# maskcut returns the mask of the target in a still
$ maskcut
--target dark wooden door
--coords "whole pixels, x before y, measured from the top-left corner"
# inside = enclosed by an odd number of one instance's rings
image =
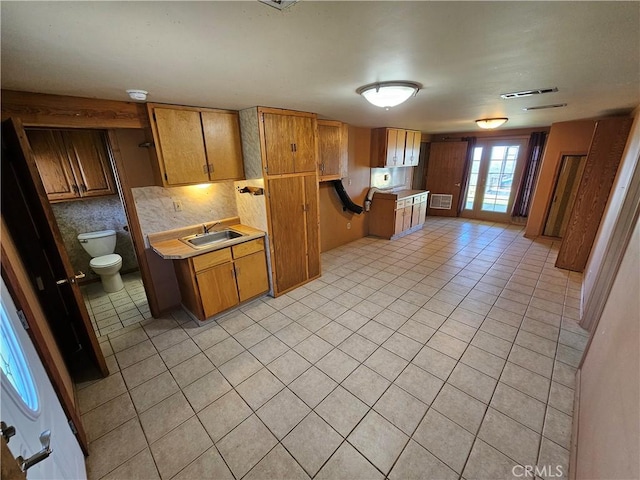
[[[597,122],[578,191],[558,255],[555,267],[562,268],[580,272],[584,271],[601,221],[626,143],[633,119],[625,116],[600,120]]]
[[[467,141],[459,141],[457,142],[435,142],[431,144],[426,175],[426,190],[430,191],[429,198],[430,196],[429,204],[430,206],[434,195],[452,195],[450,208],[428,208],[428,215],[445,216],[456,217],[460,198],[467,152]]]
[[[108,375],[108,370],[94,331],[71,264],[63,244],[62,238],[37,169],[36,163],[21,122],[13,118],[2,123],[1,202],[2,216],[17,246],[19,254],[28,272],[32,284],[69,370],[73,371],[89,362],[104,376]]]

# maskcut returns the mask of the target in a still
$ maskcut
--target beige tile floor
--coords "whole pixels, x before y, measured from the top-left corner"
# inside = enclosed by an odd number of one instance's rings
[[[411,479],[476,479],[511,478],[513,465],[559,465],[566,475],[570,443],[575,371],[588,338],[576,323],[582,277],[553,267],[557,250],[551,242],[525,240],[520,227],[429,217],[424,229],[394,242],[367,237],[322,254],[323,277],[278,298],[264,297],[204,327],[198,327],[180,310],[162,319],[149,319],[99,338],[112,374],[97,382],[79,385],[78,401],[91,444],[87,464],[89,478],[264,479]]]
[[[81,287],[82,292],[92,324],[97,335],[102,336],[115,332],[125,327],[137,324],[142,320],[151,318],[150,311],[139,271],[122,275],[124,287],[121,291],[110,294],[106,293],[99,282],[91,283]]]

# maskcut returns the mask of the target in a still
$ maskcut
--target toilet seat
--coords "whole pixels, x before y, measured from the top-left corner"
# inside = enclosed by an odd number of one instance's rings
[[[114,266],[121,262],[122,260],[121,256],[117,254],[109,254],[93,258],[90,262],[90,268],[101,268]]]

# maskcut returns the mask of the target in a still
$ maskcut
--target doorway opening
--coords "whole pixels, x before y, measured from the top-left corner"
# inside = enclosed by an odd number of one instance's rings
[[[544,230],[544,236],[563,238],[582,177],[586,161],[586,155],[563,155],[559,172],[554,189],[552,202],[549,208]]]
[[[26,128],[28,139],[35,156],[39,174],[47,192],[47,197],[62,237],[64,247],[74,270],[85,275],[78,282],[94,330],[98,338],[152,317],[139,269],[139,262],[129,229],[126,210],[113,158],[113,150],[107,130],[32,128]],[[105,291],[101,275],[95,271],[105,271],[104,267],[92,267],[93,263],[116,262],[115,257],[120,265],[118,273],[122,278],[123,288],[116,291]],[[92,237],[104,236],[105,231],[112,233],[116,248],[91,255],[85,245],[95,241]],[[77,238],[81,233],[93,239],[87,240]],[[94,255],[106,255],[101,262]],[[115,268],[110,265],[107,270]]]
[[[509,222],[511,218],[511,212],[522,171],[522,159],[526,149],[526,139],[479,140],[472,153],[471,165],[469,169],[467,187],[465,194],[463,208],[461,216],[483,220]]]

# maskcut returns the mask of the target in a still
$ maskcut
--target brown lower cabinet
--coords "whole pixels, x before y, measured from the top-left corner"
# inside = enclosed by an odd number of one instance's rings
[[[397,237],[419,228],[425,223],[426,217],[428,192],[417,192],[402,198],[397,198],[397,194],[376,194],[371,205],[370,218],[370,234],[390,239]]]
[[[202,321],[259,295],[266,293],[269,289],[264,238],[261,238],[182,260],[174,260],[174,267],[181,293],[183,305],[196,317]]]

